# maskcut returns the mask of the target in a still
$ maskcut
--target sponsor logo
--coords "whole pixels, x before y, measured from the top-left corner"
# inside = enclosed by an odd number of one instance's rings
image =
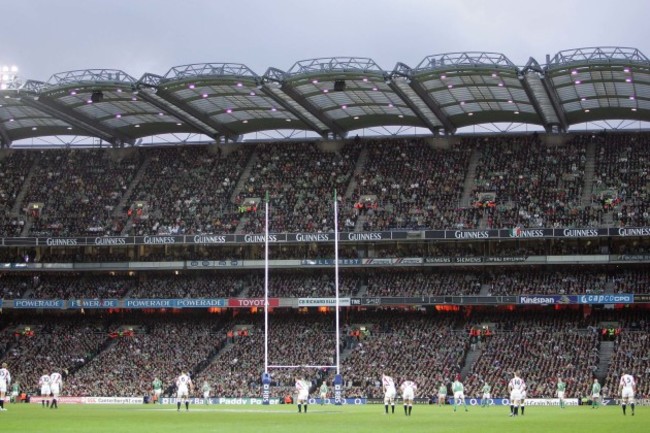
[[[144,236],[143,240],[144,244],[174,244],[175,242],[175,238],[170,236]]]
[[[482,239],[489,238],[489,232],[487,231],[455,231],[454,233],[454,237],[458,239]]]
[[[347,234],[347,239],[351,241],[366,241],[379,240],[383,240],[384,238],[382,233],[357,233],[351,232]]]
[[[518,303],[525,304],[570,304],[572,299],[567,296],[520,296],[520,302]]]
[[[544,235],[543,230],[535,229],[523,229],[518,227],[510,230],[509,236],[515,238],[530,238],[543,237]]]
[[[266,242],[266,236],[264,235],[245,235],[243,240],[247,243],[259,243]],[[277,236],[275,235],[270,234],[268,237],[268,241],[271,242],[277,242]]]
[[[295,237],[296,241],[303,242],[316,242],[329,241],[330,239],[329,234],[325,234],[321,233],[317,234],[303,234],[299,233],[295,235]]]
[[[193,237],[193,242],[197,244],[213,244],[226,243],[226,236],[220,235],[197,235]]]
[[[621,236],[650,236],[650,228],[619,228],[617,233]]]
[[[126,245],[126,238],[124,237],[98,237],[94,239],[95,246],[96,245]]]
[[[596,229],[564,229],[561,234],[565,237],[594,237],[598,236],[598,230]]]
[[[299,307],[305,307],[328,306],[336,306],[336,298],[299,298],[298,303]],[[339,298],[339,306],[350,306],[350,298]]]
[[[616,294],[614,295],[582,295],[579,297],[580,303],[587,304],[591,304],[595,303],[600,304],[627,303],[633,303],[635,300],[635,295],[629,294]]]
[[[78,240],[74,238],[47,238],[46,241],[46,245],[51,246],[74,246],[78,245]]]
[[[228,306],[233,307],[264,307],[264,298],[239,299],[241,298],[232,298],[228,300]],[[279,298],[268,298],[268,305],[271,307],[275,307],[279,305]]]

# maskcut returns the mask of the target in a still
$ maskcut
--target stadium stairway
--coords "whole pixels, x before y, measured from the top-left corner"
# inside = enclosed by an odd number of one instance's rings
[[[482,352],[481,346],[477,344],[473,349],[470,345],[470,348],[467,353],[465,358],[465,362],[461,370],[461,377],[464,379],[471,373],[473,366],[480,356]]]
[[[480,160],[481,156],[481,152],[477,149],[475,149],[470,158],[468,165],[465,179],[463,187],[463,193],[462,197],[460,201],[462,207],[470,207],[470,201],[473,200],[473,192],[475,184],[476,169]]]
[[[139,185],[142,178],[148,169],[151,162],[151,158],[149,157],[143,162],[138,171],[125,192],[122,196],[120,201],[113,211],[113,216],[121,216],[123,213],[125,208],[128,208],[127,203],[135,201],[132,197],[133,190]]]
[[[601,384],[604,384],[608,372],[609,366],[612,356],[614,350],[615,342],[611,341],[603,341],[600,343],[599,354],[599,361],[597,369],[595,374]]]
[[[237,198],[244,186],[247,179],[249,179],[252,169],[255,163],[258,159],[257,152],[255,152],[250,158],[247,164],[243,170],[237,182],[230,198],[230,203],[235,203]]]
[[[596,143],[591,142],[587,145],[586,152],[586,157],[585,166],[583,191],[581,199],[581,206],[588,206],[591,204],[591,200],[593,189],[593,180],[595,171],[596,161],[595,163],[596,155]]]
[[[18,216],[22,214],[22,208],[28,205],[23,203],[24,198],[28,190],[34,176],[38,171],[38,167],[40,160],[40,154],[37,154],[30,169],[25,179],[22,183],[22,187],[16,197],[14,205],[11,210],[11,216]]]

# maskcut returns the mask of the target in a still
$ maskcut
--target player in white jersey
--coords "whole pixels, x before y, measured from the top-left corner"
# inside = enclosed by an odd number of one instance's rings
[[[517,416],[519,411],[519,407],[522,402],[522,393],[525,389],[525,383],[523,379],[519,377],[519,372],[515,372],[514,377],[510,381],[508,387],[510,394],[510,407],[511,411],[510,416]]]
[[[410,416],[412,411],[413,402],[414,400],[416,390],[417,392],[417,387],[416,383],[410,380],[406,380],[401,384],[400,389],[402,392],[402,396],[404,404],[404,411],[405,415]]]
[[[388,409],[390,404],[392,413],[394,413],[395,407],[395,399],[397,394],[395,385],[394,380],[391,376],[386,375],[382,375],[382,388],[384,393],[384,397],[385,413],[388,414]]]
[[[193,384],[191,379],[188,373],[182,372],[176,380],[177,392],[177,411],[180,411],[181,405],[181,401],[183,400],[185,405],[186,411],[189,410],[189,395],[190,391],[193,391]]]
[[[527,396],[527,386],[524,382],[521,392],[521,404],[520,402],[521,415],[524,416],[525,408],[525,403]]]
[[[308,407],[309,390],[312,384],[301,376],[296,379],[295,386],[297,396],[296,400],[298,407],[298,412],[301,413],[304,404],[304,412],[307,413]]]
[[[50,375],[50,388],[52,396],[52,400],[50,408],[54,408],[58,409],[58,399],[62,385],[62,376],[59,372],[55,372]]]
[[[0,411],[6,410],[4,407],[4,402],[6,395],[7,389],[11,384],[11,375],[7,367],[7,363],[3,363],[0,369]]]
[[[51,394],[50,381],[51,380],[50,375],[47,371],[44,371],[43,375],[39,378],[39,382],[42,407],[49,407],[50,403],[49,399]]]
[[[629,374],[623,374],[620,379],[619,384],[619,391],[621,395],[621,402],[623,413],[626,416],[626,407],[628,403],[631,408],[631,413],[634,417],[635,409],[635,402],[636,382],[633,376]]]

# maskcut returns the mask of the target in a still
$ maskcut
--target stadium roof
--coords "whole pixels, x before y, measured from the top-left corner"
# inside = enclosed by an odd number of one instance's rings
[[[46,83],[30,80],[21,85],[17,82],[0,91],[0,140],[5,147],[20,139],[58,135],[81,135],[95,137],[112,144],[134,144],[143,137],[173,133],[202,133],[216,140],[238,140],[246,133],[286,129],[311,131],[323,137],[344,137],[350,131],[377,126],[407,126],[428,128],[433,133],[454,134],[458,128],[486,123],[507,122],[539,125],[548,131],[566,131],[572,125],[591,121],[612,119],[650,120],[650,60],[637,49],[617,47],[568,49],[548,58],[543,66],[532,57],[524,67],[517,67],[504,54],[481,52],[448,53],[428,56],[413,68],[400,62],[390,71],[385,71],[369,58],[320,58],[297,62],[287,72],[271,67],[261,77],[243,64],[209,63],[173,67],[163,76],[147,73],[138,80],[119,70],[83,70],[55,74]]]

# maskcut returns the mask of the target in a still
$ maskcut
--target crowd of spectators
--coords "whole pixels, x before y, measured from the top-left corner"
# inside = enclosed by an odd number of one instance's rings
[[[637,396],[650,396],[650,322],[647,314],[628,314],[618,320],[615,324],[622,330],[616,338],[613,352],[606,380],[605,385],[610,391],[610,396],[616,395],[620,378],[624,374],[630,374],[635,377],[637,384]]]
[[[341,220],[352,210],[352,206],[345,201],[345,191],[352,177],[360,151],[360,146],[354,143],[347,143],[341,150],[321,150],[316,143],[274,143],[257,145],[252,169],[236,199],[236,203],[245,204],[247,199],[254,198],[262,200],[257,207],[243,210],[243,217],[248,218],[241,231],[245,233],[263,233],[265,229],[265,218],[263,200],[268,192],[270,200],[269,232],[334,232],[334,214],[333,203],[334,191],[337,190]]]
[[[549,295],[561,295],[649,293],[650,271],[641,267],[617,268],[586,265],[582,267],[520,268],[449,269],[436,267],[411,269],[407,268],[388,269],[382,268],[351,269],[345,267],[339,271],[339,296],[386,297],[466,296]],[[265,276],[263,270],[217,271],[203,272],[186,270],[182,271],[96,274],[92,273],[78,273],[0,274],[0,292],[4,299],[63,299],[184,298],[262,298],[265,292]],[[330,269],[308,267],[300,270],[274,270],[269,274],[268,293],[271,298],[333,298],[336,293],[335,273]]]
[[[142,163],[142,155],[138,150],[132,149],[126,150],[86,149],[82,150],[41,150],[37,165],[32,169],[33,179],[25,187],[24,210],[30,216],[31,222],[30,235],[35,236],[114,235],[120,233],[124,222],[115,212],[123,196],[132,182]],[[29,204],[35,204],[39,208],[29,208]]]
[[[0,221],[0,237],[20,237],[25,226],[26,216],[19,209],[17,213],[14,213],[14,208],[19,194],[32,167],[37,159],[38,155],[36,152],[29,152],[13,151],[9,152],[3,151],[0,155],[0,189]]]
[[[474,182],[474,195],[478,198],[484,197],[484,193],[492,194],[492,205],[484,206],[486,226],[491,228],[514,227],[587,227],[598,225],[599,221],[593,218],[598,216],[581,206],[586,160],[586,146],[578,140],[574,139],[563,145],[554,146],[543,143],[537,134],[531,135],[484,137],[465,137],[465,145],[475,146],[481,155],[476,170]]]
[[[230,201],[238,180],[251,155],[250,149],[246,147],[228,152],[205,146],[182,146],[156,149],[148,153],[148,161],[142,176],[129,198],[129,209],[125,209],[126,214],[132,211],[125,232],[132,235],[201,234],[233,233],[239,224],[238,213],[235,205]],[[140,212],[130,207],[139,202],[143,204]]]
[[[592,202],[599,205],[603,212],[611,213],[613,223],[617,226],[639,227],[648,225],[650,221],[650,210],[648,206],[648,158],[644,155],[650,143],[650,137],[643,133],[617,134],[608,134],[602,133],[592,139],[597,140],[596,161],[592,193]]]
[[[493,316],[488,319],[490,335],[482,338],[479,345],[481,351],[469,374],[464,380],[467,395],[479,396],[482,386],[486,382],[492,386],[492,393],[496,396],[508,396],[507,386],[515,371],[519,371],[526,382],[528,398],[555,398],[557,378],[561,377],[567,384],[567,396],[577,397],[578,393],[585,395],[597,369],[598,364],[599,334],[595,329],[589,329],[574,313],[547,315],[549,314],[528,312],[525,317],[520,315],[514,322],[511,318]]]
[[[276,311],[268,318],[268,364],[272,379],[272,396],[282,397],[293,393],[295,377],[303,376],[312,382],[314,388],[324,380],[333,383],[338,344],[344,395],[348,397],[382,398],[381,374],[391,374],[398,383],[408,379],[418,383],[418,397],[432,398],[442,382],[448,384],[462,371],[468,372],[463,379],[467,396],[478,396],[484,383],[492,384],[494,397],[507,396],[507,384],[514,371],[520,371],[527,384],[529,398],[555,397],[557,378],[562,377],[568,386],[567,395],[574,398],[586,395],[599,365],[600,323],[615,323],[620,331],[604,385],[608,396],[616,395],[618,378],[624,373],[634,374],[639,384],[638,397],[648,395],[648,355],[650,348],[647,317],[644,312],[602,311],[586,314],[578,310],[550,311],[533,310],[516,312],[502,311],[431,312],[400,309],[351,311],[341,319],[339,337],[337,342],[334,314]],[[168,314],[101,315],[27,315],[3,318],[0,333],[0,359],[8,364],[14,378],[28,394],[36,392],[38,378],[43,371],[64,373],[63,394],[71,396],[143,396],[151,393],[151,383],[156,376],[162,379],[166,395],[173,395],[175,378],[182,372],[190,372],[197,387],[205,380],[212,384],[212,395],[242,397],[261,395],[260,380],[264,367],[264,323],[262,314]],[[469,331],[477,328],[490,329],[477,340]],[[469,351],[480,351],[473,364],[465,365]]]
[[[264,231],[263,199],[268,191],[272,203],[271,232],[326,232],[334,229],[331,199],[334,189],[338,190],[340,229],[372,231],[471,228],[553,227],[646,226],[649,220],[644,151],[650,139],[647,133],[603,134],[575,134],[562,144],[544,143],[540,134],[462,137],[445,148],[432,146],[425,138],[354,139],[335,150],[310,142],[283,142],[246,145],[235,149],[205,146],[183,146],[152,148],[15,151],[1,155],[3,168],[0,178],[0,234],[7,236],[26,234],[41,236],[253,233]],[[585,178],[587,163],[595,165],[592,182]],[[594,161],[588,161],[587,150],[595,148]],[[469,167],[473,155],[478,155],[475,168]],[[469,194],[470,202],[461,204],[461,198]],[[467,183],[470,169],[474,181]],[[472,191],[465,191],[466,185],[473,185]]]
[[[363,217],[363,231],[380,231],[398,229],[420,230],[427,228],[434,229],[464,227],[471,228],[478,226],[473,221],[471,210],[460,209],[459,203],[462,196],[466,170],[471,154],[471,147],[461,146],[445,149],[437,149],[428,145],[424,139],[399,139],[369,140],[363,144],[368,150],[367,161],[360,171],[355,172],[355,190],[352,197],[355,203],[362,202],[369,196],[372,202],[359,209]]]

